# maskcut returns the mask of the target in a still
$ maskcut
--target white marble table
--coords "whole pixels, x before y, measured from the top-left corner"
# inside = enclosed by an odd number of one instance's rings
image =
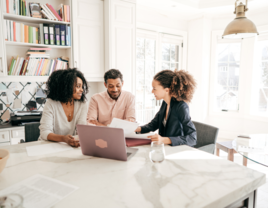
[[[23,180],[36,174],[40,174],[60,180],[79,187],[78,190],[57,204],[54,208],[89,207],[117,207],[115,208],[127,207],[131,208],[144,207],[148,208],[155,207],[159,208],[168,207],[185,207],[189,208],[196,207],[209,207],[213,208],[220,207],[226,207],[245,196],[252,193],[265,182],[265,175],[261,173],[247,168],[204,152],[185,146],[181,146],[175,147],[165,146],[167,158],[163,163],[156,167],[150,163],[148,156],[149,146],[145,146],[139,147],[139,151],[130,161],[126,162],[92,157],[82,155],[80,149],[76,149],[59,153],[44,156],[32,157],[27,156],[25,147],[34,145],[45,144],[48,142],[39,141],[35,142],[3,147],[10,151],[11,155],[8,161],[7,166],[0,175],[0,190]]]

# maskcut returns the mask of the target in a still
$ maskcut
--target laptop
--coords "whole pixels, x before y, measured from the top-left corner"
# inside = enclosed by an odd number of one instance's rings
[[[119,128],[103,127],[87,125],[82,125],[78,124],[77,127],[76,125],[79,138],[81,149],[83,154],[86,155],[104,158],[126,161],[130,160],[131,156],[132,158],[138,150],[137,148],[132,148],[126,147],[126,144],[123,129]]]

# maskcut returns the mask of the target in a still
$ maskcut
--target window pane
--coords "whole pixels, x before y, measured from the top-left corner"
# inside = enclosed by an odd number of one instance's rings
[[[145,61],[137,61],[136,68],[137,68],[136,71],[136,82],[138,86],[140,86],[138,85],[144,86],[145,82]]]
[[[151,86],[152,81],[155,74],[155,61],[146,61],[145,70],[145,85],[147,86]]]
[[[229,44],[218,44],[217,47],[218,58],[218,62],[239,62],[240,60],[240,54],[241,44],[239,43],[233,43]]]
[[[229,54],[228,46],[229,48],[228,44],[218,44],[217,46],[218,62],[228,62],[228,52]]]
[[[137,44],[136,42],[137,47],[139,47],[144,48],[144,44],[145,40],[144,38],[137,38]]]
[[[170,69],[170,63],[168,62],[162,62],[162,70]]]
[[[137,52],[137,59],[144,59],[145,58],[144,49],[145,48],[137,48],[139,47],[136,48]]]
[[[262,41],[264,42],[264,43],[262,47],[261,51],[262,55],[262,60],[268,60],[268,46],[267,41]],[[265,43],[266,42],[266,45]]]
[[[178,64],[176,63],[172,63],[171,66],[171,70],[179,69],[178,68]]]
[[[217,84],[215,89],[216,95],[216,108],[219,109],[234,110],[238,110],[239,84],[239,74],[240,64],[238,61],[234,62],[235,60],[239,60],[240,55],[240,51],[241,43],[229,43],[227,44],[218,44],[217,57],[218,57],[217,80]]]
[[[263,61],[262,64],[261,72],[262,86],[264,87],[268,87],[268,61]]]
[[[171,62],[178,62],[179,56],[179,46],[177,45],[171,45]]]
[[[149,39],[137,38],[137,51],[136,74],[136,111],[137,121],[143,124],[150,122],[152,118],[155,114],[155,103],[153,94],[151,92],[151,85],[153,77],[155,74],[155,62],[156,57],[155,53],[156,47],[156,41]]]
[[[146,39],[145,43],[146,47],[145,46],[146,54],[146,59],[155,59],[155,40]]]
[[[258,61],[257,73],[259,78],[255,84],[256,85],[257,85],[256,89],[258,93],[258,97],[257,102],[258,109],[257,112],[262,114],[263,115],[267,115],[268,117],[268,105],[267,107],[268,99],[268,40],[264,40],[266,41],[259,41],[257,44],[257,50],[256,57]]]
[[[265,89],[263,88],[259,90],[259,94],[258,107],[259,112],[266,112],[267,108],[268,99],[267,101],[268,95],[268,88]]]
[[[162,60],[165,61],[170,61],[170,44],[162,44]]]
[[[240,55],[241,44],[239,43],[231,43],[233,44],[228,44],[230,45],[229,52],[229,62],[238,62],[240,61],[240,57],[241,53]]]

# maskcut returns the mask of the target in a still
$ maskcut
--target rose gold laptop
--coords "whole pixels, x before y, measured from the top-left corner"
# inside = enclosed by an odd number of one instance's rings
[[[85,125],[77,125],[77,130],[80,142],[81,149],[83,154],[86,155],[105,158],[125,161],[129,160],[138,150],[137,148],[132,148],[126,147],[126,144],[123,129],[117,128],[104,127]]]

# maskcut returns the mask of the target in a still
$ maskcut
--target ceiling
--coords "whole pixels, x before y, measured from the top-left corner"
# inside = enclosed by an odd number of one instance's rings
[[[182,18],[188,20],[196,18],[201,16],[216,17],[227,15],[236,17],[233,13],[235,8],[235,0],[137,0],[138,6],[152,9],[164,15],[171,17]],[[259,12],[264,12],[268,10],[268,0],[248,0],[248,5],[249,11],[247,12],[252,14]],[[245,0],[241,0],[239,1],[245,4]]]

